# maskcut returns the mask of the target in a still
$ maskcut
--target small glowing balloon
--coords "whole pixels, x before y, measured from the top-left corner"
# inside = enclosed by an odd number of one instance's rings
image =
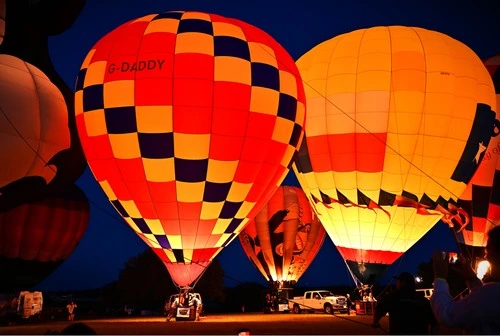
[[[482,280],[486,274],[487,273],[489,272],[490,268],[490,264],[487,260],[483,260],[479,262],[477,266],[477,269],[476,273],[478,278]]]

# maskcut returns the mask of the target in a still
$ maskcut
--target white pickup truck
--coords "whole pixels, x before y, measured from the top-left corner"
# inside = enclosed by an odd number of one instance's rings
[[[288,300],[289,309],[295,313],[300,313],[304,310],[307,311],[323,311],[328,314],[334,314],[334,312],[348,313],[347,298],[344,296],[336,295],[327,290],[315,290],[313,291],[306,291],[303,296],[293,298]]]

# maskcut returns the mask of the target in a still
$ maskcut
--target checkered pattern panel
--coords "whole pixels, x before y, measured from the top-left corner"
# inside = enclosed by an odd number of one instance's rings
[[[232,240],[270,197],[284,178],[302,137],[305,114],[305,97],[300,76],[293,60],[281,46],[263,31],[240,21],[198,12],[168,12],[139,18],[122,25],[101,39],[87,55],[77,79],[75,98],[77,125],[84,150],[92,171],[113,204],[135,231],[144,236],[167,263],[185,263],[209,261]]]
[[[382,190],[391,195],[414,195],[413,201],[457,200],[464,191],[482,159],[493,134],[486,131],[494,128],[496,106],[494,88],[490,77],[481,61],[472,50],[457,40],[438,32],[413,27],[391,26],[356,30],[321,43],[302,56],[297,62],[305,87],[307,102],[306,138],[304,152],[299,154],[295,170],[302,187],[312,202],[312,195],[320,199],[321,192],[336,200],[328,207],[319,201],[314,207],[333,242],[345,256],[349,255],[352,261],[389,264],[412,246],[437,223],[442,215],[435,210],[430,214],[418,213],[419,206],[395,206],[381,198]]]
[[[459,198],[458,203],[460,207],[467,211],[470,221],[457,235],[459,242],[464,245],[468,250],[471,247],[482,247],[486,246],[487,238],[487,233],[491,228],[500,224],[500,134],[491,139],[484,158],[463,195]],[[496,93],[497,103],[497,111],[500,105],[500,53],[484,61],[486,67],[492,78]],[[496,129],[497,134],[500,130],[500,121],[497,112]],[[471,251],[478,250],[473,248]]]

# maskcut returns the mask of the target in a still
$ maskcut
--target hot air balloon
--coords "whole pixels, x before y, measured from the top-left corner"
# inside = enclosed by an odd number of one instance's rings
[[[449,216],[456,216],[446,206],[461,195],[483,157],[494,130],[496,102],[492,81],[481,61],[472,50],[460,42],[444,34],[420,28],[393,26],[362,29],[338,36],[317,45],[298,60],[297,64],[304,82],[308,111],[306,121],[305,139],[294,168],[300,183],[329,235],[349,267],[355,281],[363,284],[374,281],[385,269],[419,240],[447,211]]]
[[[466,212],[460,216],[448,222],[454,230],[460,249],[462,253],[474,259],[484,257],[484,250],[487,240],[487,232],[495,226],[500,225],[500,122],[497,113],[497,118],[495,126],[495,133],[486,150],[482,161],[472,179],[464,192],[460,197],[456,206]],[[484,63],[493,80],[496,94],[496,105],[500,107],[500,54],[484,60]]]
[[[119,27],[102,38],[91,50],[84,61],[76,82],[75,109],[78,129],[84,151],[92,172],[111,202],[131,227],[161,258],[176,284],[181,287],[191,286],[219,251],[233,240],[252,217],[256,215],[282,182],[303,135],[303,122],[305,117],[304,96],[301,78],[292,58],[278,43],[263,31],[241,21],[216,15],[197,12],[168,12],[138,18]]]
[[[59,152],[70,146],[70,136],[67,124],[68,120],[67,110],[63,96],[54,84],[38,69],[32,65],[12,56],[0,54],[0,188],[25,177],[35,177],[41,180],[44,185],[50,182],[57,172],[57,168],[51,164],[51,160]]]
[[[300,188],[291,186],[281,186],[262,209],[249,223],[239,235],[240,242],[246,254],[250,260],[272,286],[277,283],[281,287],[292,287],[299,279],[307,269],[321,247],[326,235],[324,228],[313,211],[304,192]]]
[[[6,292],[26,290],[40,282],[57,268],[74,250],[85,233],[90,217],[90,211],[89,204],[85,195],[77,186],[71,185],[63,192],[46,198],[42,201],[21,205],[7,211],[0,212],[0,267],[1,271],[0,292]]]

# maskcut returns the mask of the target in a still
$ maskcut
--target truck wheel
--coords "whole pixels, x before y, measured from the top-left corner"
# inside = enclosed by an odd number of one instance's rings
[[[300,309],[299,305],[295,304],[293,307],[293,311],[296,315],[297,314],[301,313],[301,309]]]
[[[334,312],[332,306],[330,304],[326,304],[324,307],[324,312],[327,314],[333,314]]]

